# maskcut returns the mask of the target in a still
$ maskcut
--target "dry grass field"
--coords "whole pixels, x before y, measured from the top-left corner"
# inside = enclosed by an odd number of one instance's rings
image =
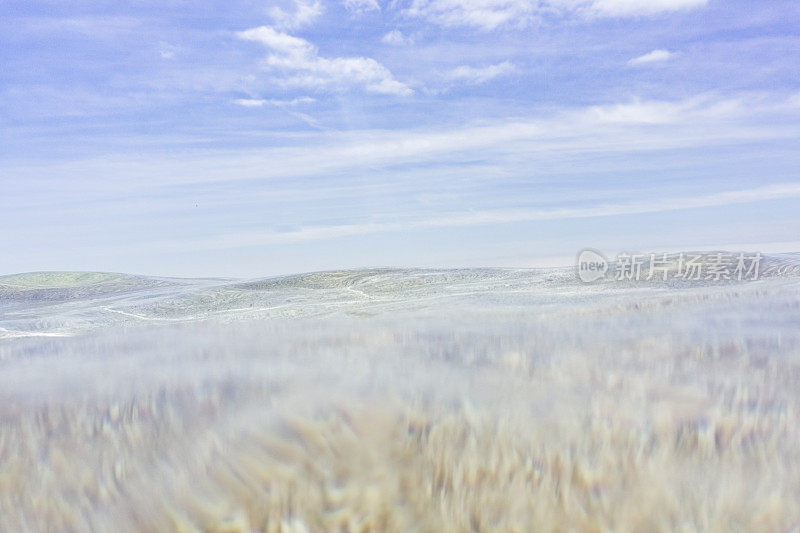
[[[555,271],[373,271],[320,274],[245,283],[220,280],[159,280],[121,276],[46,275],[0,279],[0,494],[0,531],[220,531],[234,532],[479,531],[798,531],[800,519],[800,279],[790,271],[755,282],[693,285],[616,283],[581,285],[570,272]]]

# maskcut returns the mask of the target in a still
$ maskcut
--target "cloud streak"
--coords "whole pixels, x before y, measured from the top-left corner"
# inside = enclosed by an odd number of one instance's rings
[[[664,62],[676,56],[677,54],[664,49],[657,49],[632,59],[627,63],[630,65],[640,65],[658,62]]]
[[[398,222],[373,222],[369,223],[303,227],[295,230],[278,232],[272,231],[242,232],[220,235],[187,241],[162,241],[158,245],[171,249],[183,249],[189,251],[222,249],[292,243],[370,234],[426,229],[482,226],[498,224],[530,222],[549,220],[561,220],[643,214],[732,205],[762,201],[800,197],[800,183],[786,183],[755,188],[722,192],[700,196],[665,198],[654,201],[635,202],[619,204],[606,204],[588,207],[541,209],[508,209],[486,210],[452,214],[426,219],[407,220]]]
[[[495,78],[509,73],[515,71],[515,67],[510,61],[503,61],[503,62],[482,67],[475,67],[464,65],[455,68],[446,73],[445,77],[451,81],[461,81],[472,84],[483,84]]]
[[[652,15],[662,13],[693,9],[701,7],[707,4],[709,0],[594,0],[589,5],[588,9],[595,14],[602,16],[617,17],[624,17],[644,15]]]
[[[308,97],[299,97],[289,100],[265,99],[237,99],[233,101],[236,104],[245,107],[262,107],[266,105],[270,105],[278,107],[292,107],[297,105],[314,103],[316,99]]]

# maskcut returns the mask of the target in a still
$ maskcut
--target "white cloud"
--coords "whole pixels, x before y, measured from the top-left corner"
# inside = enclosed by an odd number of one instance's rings
[[[295,106],[301,104],[308,104],[316,102],[316,99],[309,97],[299,97],[289,100],[268,100],[267,102],[271,104],[279,107],[288,106]]]
[[[342,88],[359,85],[368,91],[383,94],[408,95],[413,92],[408,86],[396,80],[388,69],[373,59],[362,57],[348,57],[328,58],[320,57],[315,46],[303,39],[280,32],[270,27],[262,26],[237,33],[239,38],[261,43],[271,51],[264,61],[265,68],[282,74],[274,80],[284,85],[303,87],[311,89]]]
[[[482,84],[498,76],[509,73],[515,69],[514,65],[508,61],[505,61],[500,63],[483,67],[460,66],[446,73],[446,78],[450,80],[456,80],[463,81],[474,84]]]
[[[179,47],[170,44],[163,41],[159,43],[159,54],[162,59],[174,59],[178,50],[179,52]]]
[[[570,14],[586,18],[605,17],[626,17],[656,14],[700,7],[706,4],[708,0],[412,0],[411,5],[403,12],[407,16],[422,18],[432,23],[447,27],[471,27],[486,31],[490,31],[502,26],[524,26],[543,16],[555,14],[562,16]]]
[[[344,0],[343,4],[348,11],[355,13],[361,13],[371,11],[380,11],[380,6],[376,0]]]
[[[316,101],[314,98],[306,97],[300,97],[289,100],[261,99],[237,99],[233,101],[236,104],[245,107],[261,107],[265,105],[272,105],[278,107],[291,107],[302,104],[312,103]]]
[[[320,16],[324,10],[323,6],[319,0],[293,0],[293,10],[289,11],[277,6],[272,7],[269,11],[269,13],[274,22],[274,25],[282,29],[293,30],[308,25]]]
[[[593,0],[591,3],[591,9],[599,15],[610,16],[625,16],[650,15],[665,12],[675,11],[700,7],[707,4],[708,0]]]
[[[245,107],[261,107],[267,103],[267,101],[262,99],[237,99],[232,102],[238,105]]]
[[[404,35],[400,30],[394,29],[383,36],[381,40],[384,44],[395,46],[404,46],[413,44],[413,38],[409,36]]]
[[[535,11],[532,0],[414,0],[409,8],[405,10],[405,15],[423,18],[429,21],[446,27],[461,26],[474,27],[487,31],[492,30],[500,26],[511,23],[521,24],[528,20]]]
[[[638,57],[631,59],[628,63],[631,65],[637,65],[665,61],[672,58],[678,54],[662,49],[657,49]]]
[[[317,53],[314,46],[306,40],[278,31],[271,27],[266,26],[262,26],[240,32],[236,35],[241,39],[259,42],[271,49],[279,53],[287,55],[301,57]]]

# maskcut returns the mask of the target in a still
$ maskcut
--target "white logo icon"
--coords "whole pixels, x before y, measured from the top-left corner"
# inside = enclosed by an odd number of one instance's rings
[[[608,260],[600,253],[591,249],[584,249],[579,253],[577,261],[577,273],[582,282],[589,283],[595,281],[603,277],[608,270]]]

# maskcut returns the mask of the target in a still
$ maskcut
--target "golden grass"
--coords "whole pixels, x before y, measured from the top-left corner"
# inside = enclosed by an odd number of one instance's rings
[[[704,364],[710,371],[703,386],[657,384],[652,377],[670,353],[645,341],[614,369],[584,357],[566,358],[548,367],[530,368],[518,357],[506,356],[482,372],[475,390],[489,390],[482,405],[479,395],[454,401],[395,393],[354,397],[341,394],[329,403],[283,408],[270,388],[256,382],[158,391],[121,402],[96,399],[47,401],[35,407],[8,404],[3,408],[0,435],[0,529],[10,531],[210,531],[227,532],[374,531],[788,531],[800,523],[800,473],[797,404],[785,389],[797,381],[796,371],[778,375],[776,364],[750,364],[741,350],[715,362],[702,352],[668,356],[672,364]],[[635,355],[646,348],[650,353],[649,363],[637,367]]]

